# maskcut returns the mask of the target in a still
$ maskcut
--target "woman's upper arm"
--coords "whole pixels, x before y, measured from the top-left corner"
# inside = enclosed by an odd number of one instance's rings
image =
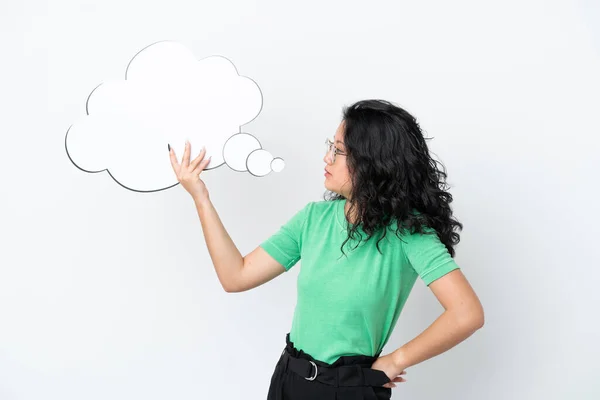
[[[455,269],[430,283],[429,287],[445,310],[455,313],[459,318],[463,320],[468,324],[473,324],[479,327],[483,326],[484,320],[483,308],[477,295],[460,269]]]
[[[245,256],[243,266],[232,288],[225,289],[229,292],[240,292],[249,290],[257,287],[271,280],[285,272],[285,268],[260,246]]]

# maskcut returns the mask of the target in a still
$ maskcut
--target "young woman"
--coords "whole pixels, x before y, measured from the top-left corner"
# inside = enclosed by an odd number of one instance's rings
[[[332,141],[327,140],[325,175],[326,199],[306,205],[251,253],[243,257],[224,228],[210,200],[207,189],[199,176],[210,159],[204,159],[204,150],[190,163],[190,144],[186,144],[181,164],[170,148],[171,163],[179,181],[194,199],[209,252],[223,289],[229,292],[246,291],[268,282],[291,268],[302,258],[302,267],[298,277],[297,303],[291,330],[286,336],[286,345],[272,376],[268,396],[268,400],[299,399],[391,399],[391,389],[405,380],[404,375],[407,368],[444,352],[461,342],[483,326],[484,314],[480,301],[453,258],[460,235],[454,231],[463,227],[452,215],[450,205],[452,198],[445,185],[446,174],[430,156],[426,142],[415,118],[402,108],[383,100],[364,100],[344,109],[342,120]],[[418,276],[428,286],[444,308],[444,312],[420,335],[389,354],[380,355]]]

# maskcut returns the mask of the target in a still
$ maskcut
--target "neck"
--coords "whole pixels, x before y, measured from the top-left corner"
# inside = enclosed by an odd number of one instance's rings
[[[348,198],[344,206],[344,213],[349,223],[354,224],[357,218],[356,217],[356,208],[354,211],[351,216],[349,213],[350,206],[352,205],[350,200]]]

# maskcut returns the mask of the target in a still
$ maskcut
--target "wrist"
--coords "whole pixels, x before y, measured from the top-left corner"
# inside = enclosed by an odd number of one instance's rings
[[[401,371],[405,369],[409,366],[407,360],[405,353],[405,351],[402,347],[398,349],[391,353],[393,362],[396,368]]]
[[[201,208],[205,208],[210,204],[210,200],[208,195],[202,195],[200,196],[193,196],[193,200],[196,206]]]

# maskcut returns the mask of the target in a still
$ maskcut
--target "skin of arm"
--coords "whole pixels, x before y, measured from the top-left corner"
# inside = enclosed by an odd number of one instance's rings
[[[250,290],[271,280],[283,273],[285,269],[266,252],[260,246],[244,257],[239,251],[223,225],[215,208],[207,195],[200,198],[193,198],[201,224],[203,233],[211,259],[220,282],[224,290],[231,293]]]
[[[405,373],[405,369],[429,359],[449,350],[469,337],[484,325],[484,315],[483,308],[476,294],[459,268],[430,283],[429,287],[445,310],[429,327],[413,339],[391,353],[381,357],[373,364],[372,368],[384,371],[392,381],[384,387],[395,387],[394,382],[402,382],[406,381],[400,375]]]
[[[210,199],[209,192],[200,175],[210,161],[210,157],[205,160],[206,148],[202,148],[198,156],[190,162],[191,144],[186,140],[185,148],[181,163],[178,160],[174,150],[169,143],[168,147],[171,164],[179,182],[192,197],[200,220],[206,244],[220,283],[226,292],[239,292],[252,289],[269,281],[286,271],[283,267],[259,246],[244,258],[239,251],[223,225],[215,208]]]

